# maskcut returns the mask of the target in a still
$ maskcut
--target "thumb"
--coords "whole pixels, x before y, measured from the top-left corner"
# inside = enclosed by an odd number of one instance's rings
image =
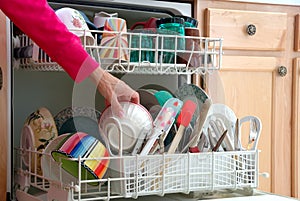
[[[124,117],[124,113],[123,109],[116,96],[113,96],[111,99],[111,105],[112,111],[114,115],[120,117],[120,118]]]

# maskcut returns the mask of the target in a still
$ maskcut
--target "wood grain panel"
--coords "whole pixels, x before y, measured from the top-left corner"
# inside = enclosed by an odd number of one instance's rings
[[[0,129],[0,137],[1,139],[0,148],[0,194],[1,200],[6,200],[6,196],[7,168],[7,131],[8,133],[7,126],[7,76],[6,78],[7,70],[7,40],[6,31],[5,26],[6,28],[6,22],[5,17],[1,11],[0,12],[0,45],[1,43],[0,50],[0,66],[2,70],[3,76],[3,85],[1,90],[0,91],[0,120],[1,124]]]
[[[206,17],[205,26],[205,35],[209,37],[224,37],[224,49],[230,49],[257,50],[269,50],[280,51],[285,49],[287,29],[287,13],[271,12],[245,11],[240,10],[218,9],[212,8],[208,8],[205,15]],[[255,25],[256,29],[256,33],[251,36],[247,34],[247,28],[249,24]]]
[[[292,124],[292,156],[292,181],[293,179],[292,186],[292,196],[300,199],[300,148],[299,150],[300,142],[300,115],[299,117],[300,111],[300,91],[299,93],[300,87],[300,58],[296,58],[298,59],[294,59],[293,74],[293,104],[292,109],[293,113]]]
[[[291,189],[291,159],[285,156],[291,155],[290,142],[290,137],[287,131],[282,132],[285,125],[289,124],[290,119],[288,109],[289,105],[285,103],[280,102],[280,96],[277,96],[285,86],[277,72],[278,60],[276,57],[263,57],[241,56],[224,56],[222,68],[218,73],[218,79],[213,75],[208,77],[208,84],[209,88],[208,92],[212,97],[213,100],[224,103],[233,109],[238,117],[242,117],[248,115],[253,115],[259,117],[262,122],[262,131],[258,147],[261,150],[259,168],[260,172],[269,172],[270,178],[259,177],[259,189],[265,191],[269,192],[273,189]],[[283,111],[276,109],[276,104],[280,104]],[[274,123],[277,118],[282,123],[278,124]]]
[[[299,14],[295,16],[295,34],[294,47],[295,51],[298,51],[299,53],[300,49],[300,16]]]

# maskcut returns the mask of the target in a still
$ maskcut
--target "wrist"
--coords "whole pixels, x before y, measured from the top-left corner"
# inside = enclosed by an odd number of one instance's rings
[[[99,83],[103,76],[105,72],[99,65],[90,75],[89,78],[94,82],[97,87]]]

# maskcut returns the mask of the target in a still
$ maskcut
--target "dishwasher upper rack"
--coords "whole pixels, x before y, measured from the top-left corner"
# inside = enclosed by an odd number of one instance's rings
[[[110,164],[105,177],[100,179],[86,180],[79,176],[75,181],[64,182],[63,168],[59,167],[59,171],[60,179],[55,179],[38,174],[36,165],[25,168],[22,164],[22,154],[28,154],[32,160],[36,161],[39,154],[51,159],[50,155],[39,152],[35,150],[25,150],[21,148],[16,148],[15,184],[16,194],[21,194],[26,197],[35,196],[40,200],[74,201],[111,200],[119,198],[136,198],[150,195],[163,196],[168,194],[177,193],[187,194],[194,192],[206,194],[226,190],[233,192],[236,190],[241,192],[248,193],[254,190],[258,185],[258,170],[259,150],[246,151],[211,152],[199,153],[173,154],[162,154],[142,156],[137,155],[133,156],[116,156],[96,158],[94,159],[90,158],[66,159],[81,163],[86,160],[97,160],[110,159]],[[78,175],[80,175],[82,166],[78,165]],[[34,193],[28,189],[32,188],[40,190]],[[55,170],[58,166],[48,167]],[[100,185],[89,185],[96,182]]]
[[[82,30],[81,39],[84,47],[87,51],[97,62],[101,63],[102,68],[109,72],[116,73],[149,74],[173,74],[180,75],[205,74],[211,71],[220,69],[222,64],[222,53],[223,55],[222,45],[223,39],[221,38],[198,37],[192,36],[183,36],[163,34],[156,34],[128,32],[100,31],[89,30]],[[19,44],[17,48],[25,48],[30,47],[33,51],[33,56],[29,58],[22,58],[14,59],[14,68],[18,70],[41,71],[63,71],[63,69],[55,62],[25,34],[17,36]],[[126,38],[128,46],[123,46],[119,45],[114,47],[101,44],[97,39],[105,33],[115,36],[114,37],[115,43],[120,44],[122,39]],[[121,56],[114,58],[112,62],[107,59],[98,54],[104,49],[110,49],[111,51],[126,52],[128,60],[124,60]],[[197,41],[199,47],[196,51],[194,45],[188,48],[178,49],[177,41],[180,40],[188,41],[187,40]],[[153,61],[143,60],[142,58],[142,54],[147,51],[153,53]],[[145,37],[149,39],[153,39],[153,48],[143,47]],[[165,62],[163,58],[165,54],[171,54],[174,58],[172,62]],[[94,42],[91,44],[87,44],[87,33],[90,32],[94,37]],[[173,47],[165,47],[164,41],[175,41]],[[139,60],[132,61],[131,57],[134,52]],[[185,62],[180,62],[178,58],[182,58],[183,56],[185,58]],[[196,58],[196,66],[192,64],[191,60]],[[134,42],[140,41],[138,45],[134,45]]]

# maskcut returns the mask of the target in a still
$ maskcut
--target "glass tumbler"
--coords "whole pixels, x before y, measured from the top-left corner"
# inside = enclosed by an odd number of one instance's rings
[[[160,51],[160,58],[162,58],[162,62],[165,63],[174,63],[176,55],[174,50],[184,50],[185,48],[185,40],[183,36],[185,35],[185,22],[183,18],[177,17],[174,17],[170,18],[160,18],[157,22],[157,34],[161,34],[165,35],[159,38],[159,48],[162,48],[162,51]],[[179,36],[176,42],[176,35]]]
[[[151,29],[135,29],[137,30],[133,30],[129,31],[133,34],[129,34],[128,39],[128,40],[130,44],[130,61],[133,62],[148,62],[153,63],[154,61],[154,53],[155,53],[153,44],[154,42],[154,36],[155,38],[154,31]]]

